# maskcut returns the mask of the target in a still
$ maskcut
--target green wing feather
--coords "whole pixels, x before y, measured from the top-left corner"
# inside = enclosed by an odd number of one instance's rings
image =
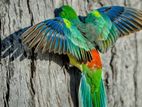
[[[93,42],[95,42],[96,46],[102,52],[106,52],[108,49],[110,47],[115,43],[118,38],[123,36],[128,35],[131,33],[133,33],[142,29],[142,11],[140,10],[135,9],[126,7],[118,6],[110,6],[108,7],[103,7],[96,10],[94,10],[86,16],[85,21],[86,26],[87,30],[86,29],[86,34],[85,36],[91,40]],[[90,30],[91,28],[91,32]]]
[[[57,17],[54,19],[46,20],[31,27],[22,35],[22,40],[25,45],[26,43],[29,48],[35,48],[35,52],[40,51],[43,53],[47,52],[47,51],[61,54],[65,54],[69,53],[76,57],[79,60],[86,61],[91,59],[91,56],[89,50],[93,49],[94,47],[86,38],[82,36],[79,30],[68,20],[64,18]]]

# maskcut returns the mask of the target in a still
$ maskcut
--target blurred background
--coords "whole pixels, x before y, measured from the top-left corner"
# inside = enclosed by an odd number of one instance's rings
[[[64,56],[55,55],[51,53],[43,54],[39,53],[35,54],[24,46],[19,39],[22,33],[30,26],[46,19],[53,18],[54,16],[54,9],[66,4],[70,5],[76,10],[78,14],[83,15],[87,14],[91,10],[102,6],[117,5],[125,6],[140,9],[142,10],[142,0],[0,0],[0,27],[1,43],[0,80],[0,107],[77,107],[78,105],[77,95],[80,73],[77,69],[73,68],[68,70],[65,69],[63,62]],[[120,39],[116,43],[106,54],[102,54],[103,64],[103,79],[105,83],[107,91],[108,101],[108,107],[142,107],[142,42],[142,31]]]

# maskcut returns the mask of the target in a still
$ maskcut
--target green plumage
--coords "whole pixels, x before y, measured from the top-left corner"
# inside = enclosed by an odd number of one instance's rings
[[[91,93],[95,93],[94,92],[99,90],[100,83],[102,76],[102,69],[100,68],[92,69],[92,70],[88,68],[85,64],[81,65],[83,66],[83,72],[86,77],[88,83],[91,87]]]
[[[140,10],[135,9],[126,7],[118,6],[111,6],[107,7],[103,7],[96,10],[94,10],[91,12],[85,17],[79,19],[83,19],[82,21],[84,22],[84,26],[80,26],[80,30],[85,33],[86,38],[90,39],[95,45],[99,50],[101,52],[105,52],[115,43],[118,38],[129,34],[140,30],[142,29],[142,11]]]
[[[59,10],[58,16],[60,16],[60,17],[68,19],[70,21],[76,20],[77,22],[78,17],[74,9],[71,7],[67,5],[60,7],[60,12]]]
[[[83,63],[82,68],[83,66],[83,71],[80,85],[79,90],[79,107],[106,107],[107,104],[106,95],[103,82],[102,79],[102,70],[101,68],[97,69],[94,69],[92,70],[85,65]]]

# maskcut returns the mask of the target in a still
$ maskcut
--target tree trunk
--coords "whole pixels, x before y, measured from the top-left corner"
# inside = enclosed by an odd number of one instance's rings
[[[33,54],[32,50],[28,50],[21,42],[19,38],[23,32],[27,29],[27,27],[49,18],[53,18],[54,14],[54,9],[64,4],[68,4],[75,8],[78,14],[85,14],[87,7],[88,1],[92,0],[0,0],[0,18],[1,52],[1,56],[0,87],[0,107],[77,107],[78,103],[77,94],[80,76],[80,72],[75,68],[71,68],[66,70],[63,63],[63,57],[56,54],[51,53],[41,54]],[[104,79],[106,86],[108,98],[108,107],[141,107],[142,103],[142,53],[142,32],[138,32],[140,33],[133,34],[129,37],[125,37],[118,40],[115,46],[108,52],[102,56],[103,62]],[[105,5],[123,5],[132,7],[142,9],[142,0],[114,0],[113,2],[104,0],[101,2]],[[99,7],[98,3],[93,5],[95,5]]]

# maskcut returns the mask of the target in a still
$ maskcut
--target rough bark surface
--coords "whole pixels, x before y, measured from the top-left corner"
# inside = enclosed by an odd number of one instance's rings
[[[19,39],[21,35],[27,27],[46,19],[53,18],[54,14],[53,12],[55,8],[59,7],[64,4],[69,4],[73,6],[79,14],[84,14],[87,10],[87,4],[92,0],[0,0],[0,27],[1,43],[0,80],[0,107],[77,107],[78,103],[77,98],[77,93],[80,75],[75,68],[68,69],[67,71],[63,65],[63,60],[64,58],[58,55],[50,54],[35,54],[24,46]],[[138,32],[140,33],[133,34],[129,37],[125,37],[118,40],[115,46],[108,52],[102,56],[104,65],[104,80],[106,85],[108,98],[108,107],[141,107],[142,105],[142,46],[142,32]],[[142,0],[119,0],[109,1],[103,0],[104,5],[123,5],[132,7],[142,9]],[[94,5],[99,7],[98,3]]]

